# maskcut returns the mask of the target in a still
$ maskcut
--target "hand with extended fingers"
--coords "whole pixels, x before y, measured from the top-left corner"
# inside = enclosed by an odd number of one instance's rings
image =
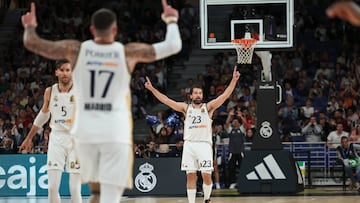
[[[21,17],[22,24],[24,28],[29,27],[27,26],[35,27],[37,26],[36,11],[35,3],[33,2],[32,1],[31,6],[30,12],[28,12]]]

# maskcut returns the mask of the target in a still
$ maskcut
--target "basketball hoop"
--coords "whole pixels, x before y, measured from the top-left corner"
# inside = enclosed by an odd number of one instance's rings
[[[238,55],[237,63],[240,64],[251,64],[252,60],[252,57],[255,45],[258,40],[251,37],[250,33],[246,33],[245,36],[245,38],[237,39],[233,39],[232,42],[234,45],[237,51],[237,57]]]

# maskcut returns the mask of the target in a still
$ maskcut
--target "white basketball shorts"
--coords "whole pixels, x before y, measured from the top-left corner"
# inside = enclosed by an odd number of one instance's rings
[[[207,142],[206,142],[185,141],[184,144],[182,157],[181,170],[184,171],[213,171],[213,152],[211,144]]]
[[[76,142],[76,146],[75,148],[81,164],[80,172],[83,183],[90,182],[96,182],[110,184],[131,189],[133,185],[132,180],[133,160],[134,156],[131,144],[115,143],[80,143]]]
[[[73,141],[71,135],[66,131],[52,131],[50,135],[49,146],[48,144],[47,163],[47,170],[59,170],[64,171],[64,167],[66,166],[65,171],[69,173],[79,173],[80,165],[80,164],[76,157]]]

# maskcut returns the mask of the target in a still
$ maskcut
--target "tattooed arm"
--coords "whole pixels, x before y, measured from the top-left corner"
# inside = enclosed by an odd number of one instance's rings
[[[61,59],[67,59],[74,67],[80,48],[81,42],[74,40],[70,40],[52,41],[43,39],[37,35],[36,30],[37,22],[36,17],[36,13],[35,4],[31,2],[31,10],[22,16],[22,23],[24,27],[24,34],[23,39],[24,45],[28,50],[32,52],[40,55],[47,58],[56,60]]]

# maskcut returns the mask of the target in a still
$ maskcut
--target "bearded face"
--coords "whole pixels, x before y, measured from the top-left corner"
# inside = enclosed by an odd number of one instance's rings
[[[203,101],[203,93],[202,89],[198,88],[194,88],[191,95],[191,99],[194,104],[201,104]]]

